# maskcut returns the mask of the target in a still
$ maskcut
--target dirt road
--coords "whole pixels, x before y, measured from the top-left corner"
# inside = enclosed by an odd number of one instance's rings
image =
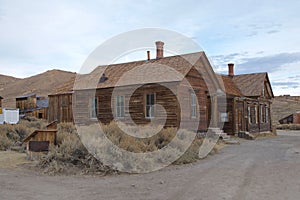
[[[24,173],[19,171],[7,169],[0,169],[0,200],[16,200],[18,199],[27,200],[75,200],[79,199],[92,200],[105,200],[112,199],[117,200],[126,199],[130,200],[155,199],[168,199],[172,200],[193,199],[197,200],[204,199],[234,199],[238,200],[243,199],[299,199],[300,195],[300,132],[296,133],[290,133],[281,132],[279,137],[274,138],[260,139],[253,141],[244,141],[239,145],[231,145],[224,148],[217,154],[206,159],[190,165],[178,166],[172,166],[159,171],[147,174],[110,176],[104,177],[57,177],[41,176],[28,172]]]

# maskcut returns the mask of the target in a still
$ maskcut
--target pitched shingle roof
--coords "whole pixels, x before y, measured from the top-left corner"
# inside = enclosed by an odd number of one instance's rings
[[[71,79],[60,86],[54,89],[50,95],[66,94],[71,94],[73,93],[73,89],[75,80],[75,76],[72,78]]]
[[[252,96],[260,96],[262,93],[263,88],[265,79],[266,79],[267,73],[252,73],[254,74],[250,74],[236,75],[232,77],[232,80],[237,87],[243,94],[243,95],[251,97]]]
[[[96,68],[93,72],[85,75],[80,75],[76,80],[76,89],[91,89],[91,82],[94,82],[94,88],[106,88],[118,86],[141,84],[153,83],[168,82],[181,81],[194,65],[199,61],[201,57],[206,57],[205,52],[197,52],[183,55],[179,55],[161,58],[162,59],[157,59],[138,61],[126,63],[107,65],[109,66],[100,66]],[[104,73],[107,80],[99,83],[99,79]],[[202,67],[204,71],[204,65],[198,65]]]
[[[16,97],[16,99],[26,98],[37,95],[34,93],[29,93],[31,94],[27,94],[20,96]]]
[[[220,80],[221,78],[221,82],[222,80],[225,88],[225,92],[227,95],[238,96],[240,97],[243,96],[242,92],[239,90],[233,81],[232,78],[226,75],[217,75]]]
[[[47,108],[49,104],[49,103],[48,99],[43,99],[41,100],[37,100],[37,108]]]
[[[107,88],[111,87],[128,85],[152,83],[167,82],[181,81],[184,77],[190,70],[195,63],[199,61],[202,56],[207,59],[204,52],[197,52],[188,54],[166,57],[159,59],[146,60],[117,64],[113,64],[106,66],[100,66],[90,73],[89,74],[79,75],[66,82],[61,86],[54,89],[50,95],[67,94],[72,93],[74,88],[74,83],[76,83],[76,89],[91,89],[91,82],[94,82],[95,88]],[[103,82],[99,82],[100,77],[104,74],[107,79]],[[121,76],[123,79],[120,80]],[[205,66],[200,66],[203,68]]]

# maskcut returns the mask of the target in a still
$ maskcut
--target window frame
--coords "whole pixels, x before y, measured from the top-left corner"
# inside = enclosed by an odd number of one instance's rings
[[[251,124],[252,124],[252,120],[251,111],[251,107],[249,103],[247,109],[248,107],[247,111],[248,109],[248,123]]]
[[[192,92],[190,96],[191,97],[191,101],[190,103],[191,107],[191,111],[190,115],[191,113],[191,118],[197,118],[197,96],[196,94]]]
[[[265,117],[266,121],[265,119],[266,123],[269,123],[269,117],[270,113],[269,106],[267,105],[265,105]]]
[[[254,119],[256,125],[257,124],[259,123],[259,115],[258,111],[259,113],[258,109],[259,105],[255,104],[254,109],[255,113],[254,111],[255,121]]]
[[[145,118],[147,119],[151,119],[155,118],[155,109],[156,97],[156,93],[146,93],[145,96]],[[148,95],[153,95],[153,102],[150,102],[150,104],[148,104]],[[148,107],[150,108],[148,113]],[[149,116],[147,115],[149,112]],[[151,96],[150,99],[152,99]]]
[[[117,97],[116,95],[115,102],[115,112],[116,118],[121,119],[125,118],[125,96],[123,95],[118,95]],[[119,98],[122,98],[122,102],[121,104],[123,105],[118,105],[119,101],[118,102]]]
[[[98,117],[98,111],[99,97],[92,97],[91,99],[90,97],[90,102],[89,106],[90,110],[89,115],[90,115],[90,119],[97,119]]]

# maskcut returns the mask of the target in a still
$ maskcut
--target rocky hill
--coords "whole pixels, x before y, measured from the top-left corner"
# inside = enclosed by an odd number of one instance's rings
[[[59,70],[50,70],[43,73],[37,75],[22,79],[15,78],[10,76],[0,75],[0,94],[3,98],[3,107],[8,107],[15,108],[15,97],[30,93],[35,93],[40,96],[46,96],[53,91],[53,89],[58,87],[67,81],[75,77],[76,73]]]
[[[0,92],[8,85],[17,81],[21,79],[19,79],[11,76],[1,75],[0,73]]]
[[[300,96],[278,96],[274,98],[272,106],[273,112],[273,123],[277,124],[279,120],[289,115],[298,111],[300,111]]]

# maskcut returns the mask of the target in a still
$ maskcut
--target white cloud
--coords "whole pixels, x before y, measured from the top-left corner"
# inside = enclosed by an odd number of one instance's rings
[[[284,1],[263,0],[254,2],[252,0],[240,1],[229,0],[225,2],[215,1],[193,0],[181,1],[177,0],[169,1],[135,1],[131,0],[101,1],[89,1],[85,2],[75,1],[35,1],[31,0],[23,1],[0,0],[0,73],[22,77],[35,74],[53,68],[60,68],[77,72],[87,56],[100,44],[106,40],[122,32],[140,28],[150,27],[167,28],[184,34],[194,39],[206,52],[208,56],[223,55],[232,55],[231,62],[242,63],[242,59],[259,56],[268,57],[277,54],[300,52],[300,19],[298,10],[300,2],[296,0]],[[216,63],[227,62],[225,58],[219,57]],[[220,65],[218,69],[224,72],[225,66]],[[277,76],[274,71],[269,76]],[[285,65],[289,71],[290,65]],[[282,78],[287,78],[286,73]],[[290,88],[286,90],[293,92]]]

